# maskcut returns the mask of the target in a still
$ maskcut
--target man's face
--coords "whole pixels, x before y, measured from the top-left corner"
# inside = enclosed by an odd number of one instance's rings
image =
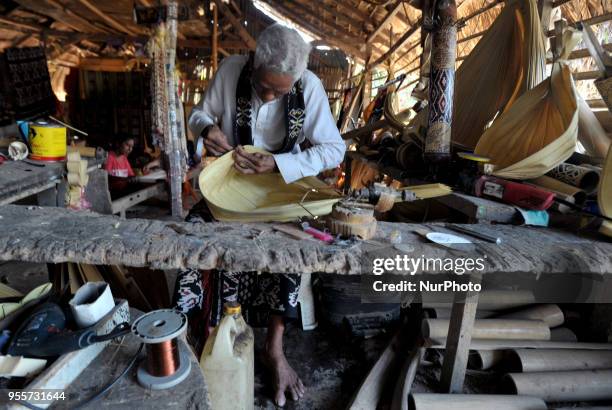
[[[290,92],[294,82],[293,77],[288,74],[280,74],[262,69],[259,69],[254,72],[253,81],[253,86],[259,97],[263,102],[268,102],[281,97]]]

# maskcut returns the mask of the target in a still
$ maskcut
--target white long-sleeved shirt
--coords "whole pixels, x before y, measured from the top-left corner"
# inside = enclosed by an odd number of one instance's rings
[[[343,159],[346,146],[340,135],[329,107],[327,96],[321,82],[314,74],[307,69],[301,77],[305,104],[305,118],[301,134],[292,152],[273,155],[277,166],[286,183],[291,183],[304,177],[316,175],[322,171],[336,167]],[[236,146],[239,141],[234,141],[233,128],[236,109],[236,88],[241,70],[247,61],[248,56],[231,56],[224,59],[199,104],[193,108],[189,121],[189,126],[194,135],[199,135],[207,125],[217,124],[227,137],[230,145]],[[258,97],[256,92],[252,88],[252,112],[251,116],[253,144],[268,151],[276,151],[281,147],[286,135],[284,106],[282,97],[265,103]],[[313,146],[301,152],[298,145],[307,139]]]

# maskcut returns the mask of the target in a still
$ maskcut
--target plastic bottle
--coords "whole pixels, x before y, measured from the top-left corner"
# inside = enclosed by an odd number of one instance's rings
[[[254,405],[254,335],[252,330],[247,324],[241,314],[241,307],[238,303],[228,304],[224,304],[224,315],[219,324],[213,331],[207,340],[201,357],[200,366],[203,370],[210,395],[212,408],[216,410],[231,410],[253,409]]]

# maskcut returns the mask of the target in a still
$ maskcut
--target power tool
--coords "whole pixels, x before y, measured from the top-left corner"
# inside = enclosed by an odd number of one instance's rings
[[[67,321],[65,313],[57,303],[45,302],[33,311],[29,318],[20,326],[10,343],[6,353],[13,356],[20,356],[40,358],[47,358],[57,356],[84,348],[95,343],[106,341],[122,336],[130,332],[130,325],[126,322],[117,325],[110,333],[103,335],[97,335],[94,326],[74,331],[67,329]]]

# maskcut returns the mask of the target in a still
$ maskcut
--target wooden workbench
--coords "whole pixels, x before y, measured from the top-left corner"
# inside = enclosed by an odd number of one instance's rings
[[[32,195],[39,195],[39,203],[50,206],[58,205],[58,185],[63,181],[66,170],[66,162],[45,162],[27,160],[23,161],[6,161],[0,165],[0,205],[10,204]],[[89,165],[88,171],[98,168],[103,161],[98,159],[88,159]]]
[[[35,262],[81,262],[93,264],[122,264],[128,266],[147,266],[159,269],[188,268],[300,273],[319,272],[343,274],[362,274],[361,263],[370,253],[382,257],[406,253],[442,258],[457,256],[457,251],[429,243],[416,233],[414,229],[431,229],[447,231],[441,224],[412,224],[380,222],[375,239],[344,245],[330,245],[314,240],[297,240],[272,229],[272,224],[219,223],[199,224],[136,219],[121,220],[117,217],[58,208],[32,207],[7,205],[0,208],[0,220],[3,230],[0,240],[0,260],[17,260]],[[475,239],[474,255],[487,255],[487,262],[483,274],[516,272],[612,274],[612,243],[606,242],[603,236],[589,238],[554,229],[503,225],[471,225],[471,227],[499,236],[504,240],[500,246]],[[387,240],[393,230],[401,231],[403,246],[410,252],[400,252]]]
[[[368,241],[358,241],[342,245],[328,245],[316,240],[296,240],[272,229],[272,224],[219,223],[199,224],[132,219],[122,220],[113,216],[63,209],[7,205],[0,208],[0,222],[4,230],[0,240],[0,260],[15,260],[35,262],[81,262],[93,264],[121,264],[129,266],[147,266],[158,269],[187,268],[299,273],[321,272],[341,274],[370,274],[366,261],[373,256],[394,258],[398,253],[428,258],[449,258],[465,256],[464,252],[426,242],[415,230],[447,231],[443,224],[379,223],[375,239]],[[477,240],[469,255],[487,256],[483,274],[540,274],[553,273],[612,274],[612,244],[601,237],[581,237],[560,230],[506,225],[477,224],[470,227],[501,237],[504,243],[498,245]],[[478,298],[477,294],[463,294],[470,303],[458,303],[453,306],[442,379],[445,389],[452,392],[461,392]],[[400,248],[387,241],[393,230],[401,232],[402,242]]]

